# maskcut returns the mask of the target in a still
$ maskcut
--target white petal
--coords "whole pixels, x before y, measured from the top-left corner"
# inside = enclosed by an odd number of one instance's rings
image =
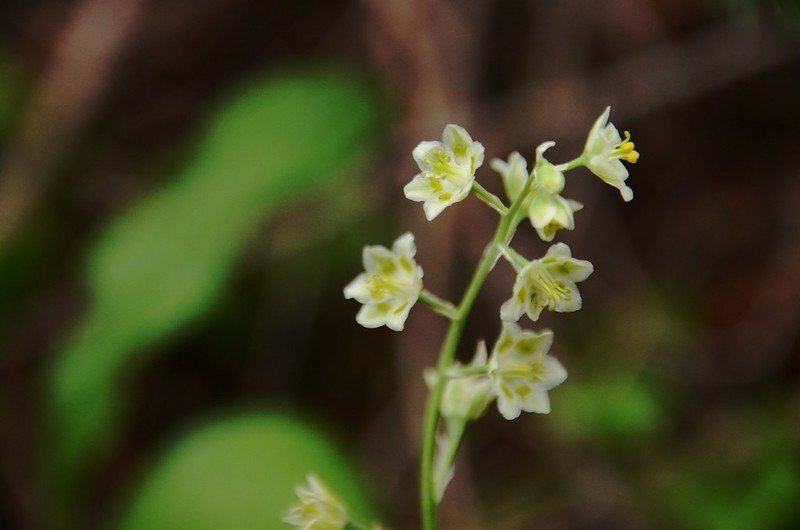
[[[568,245],[564,243],[560,242],[550,246],[545,255],[545,258],[552,257],[571,257],[571,251]]]
[[[576,285],[569,281],[564,281],[564,286],[571,291],[571,296],[569,300],[560,300],[556,301],[554,310],[557,312],[574,312],[579,310],[582,306],[582,299],[579,291]]]
[[[410,232],[406,232],[397,238],[394,242],[392,248],[392,252],[399,256],[404,256],[409,259],[413,258],[416,252],[416,248],[414,240],[414,235]]]
[[[625,185],[623,185],[619,187],[620,193],[622,197],[625,202],[630,202],[633,198],[633,192],[631,188]]]
[[[544,414],[549,414],[551,410],[549,398],[546,390],[539,388],[531,388],[532,392],[523,398],[521,406],[523,411]]]
[[[453,153],[458,157],[465,157],[473,141],[470,135],[463,127],[453,124],[449,124],[444,128],[443,135],[443,142],[452,149]]]
[[[555,358],[550,356],[546,356],[542,364],[542,385],[549,390],[559,385],[565,381],[567,377],[567,371],[559,361]]]
[[[607,106],[603,113],[599,116],[592,126],[589,133],[587,137],[587,141],[585,147],[585,151],[590,151],[591,147],[594,142],[599,136],[602,130],[605,126],[607,122],[610,112],[610,106]]]
[[[358,313],[355,320],[361,325],[367,328],[377,328],[381,326],[386,325],[389,309],[385,303],[383,304],[368,304],[363,306]]]
[[[497,402],[498,410],[506,420],[513,420],[520,416],[522,409],[520,401],[516,395],[510,398],[501,391],[497,392],[498,397]]]
[[[429,200],[430,198],[434,197],[436,192],[434,188],[433,179],[425,177],[422,174],[417,175],[403,188],[405,196],[410,200],[418,202]]]
[[[430,221],[437,217],[450,203],[439,200],[435,198],[433,198],[426,201],[423,205],[423,209],[427,220]]]
[[[441,142],[435,141],[423,141],[416,146],[412,152],[413,157],[422,171],[430,171],[434,168],[432,162],[443,152],[448,153],[445,147]]]
[[[363,247],[362,256],[362,260],[364,268],[367,273],[379,273],[383,275],[388,275],[393,273],[397,268],[395,261],[395,257],[389,249],[380,245],[371,245]]]
[[[534,194],[528,209],[529,218],[534,228],[543,228],[551,222],[556,214],[557,209],[557,205],[553,198],[553,196],[545,192],[540,191]]]
[[[545,151],[557,144],[553,141],[548,141],[540,144],[536,149],[536,165],[540,162],[543,157]]]
[[[415,301],[401,304],[397,307],[393,307],[388,313],[386,321],[386,326],[395,331],[402,331],[403,329],[411,308]]]
[[[500,313],[501,320],[505,322],[517,322],[525,311],[525,309],[522,304],[518,303],[516,299],[516,295],[514,295],[501,306]]]
[[[344,297],[347,299],[355,299],[360,303],[364,304],[372,302],[379,302],[384,300],[377,300],[368,288],[367,275],[362,273],[349,283],[344,289]]]

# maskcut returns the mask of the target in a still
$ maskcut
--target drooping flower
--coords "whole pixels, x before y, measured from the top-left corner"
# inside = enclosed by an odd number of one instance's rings
[[[305,530],[342,530],[346,528],[349,520],[347,508],[342,501],[332,494],[327,486],[315,474],[309,474],[306,479],[306,484],[299,486],[295,489],[299,502],[291,507],[284,517],[283,521],[298,528]]]
[[[522,411],[548,414],[550,410],[548,391],[562,383],[567,377],[566,371],[558,360],[548,355],[553,339],[552,331],[546,330],[537,333],[521,329],[516,323],[504,322],[502,332],[493,349],[488,373],[498,398],[498,409],[505,419],[511,420],[517,418]]]
[[[551,241],[559,229],[574,230],[574,213],[584,206],[580,203],[570,199],[566,199],[559,194],[564,190],[565,180],[562,170],[544,158],[544,152],[555,144],[552,142],[545,142],[536,148],[536,161],[533,172],[534,180],[527,197],[523,201],[521,209],[526,212],[532,225],[542,240]],[[508,200],[514,201],[524,188],[528,175],[526,160],[517,152],[513,152],[507,162],[497,159],[491,160],[491,167],[501,175]]]
[[[547,142],[540,145],[536,151],[536,163],[534,169],[535,184],[532,197],[528,209],[528,215],[532,225],[541,239],[545,241],[552,241],[557,231],[561,229],[574,230],[574,212],[583,208],[583,204],[570,199],[566,199],[560,195],[565,185],[565,180],[562,170],[548,161],[544,156],[544,152],[550,147],[554,145],[554,142]]]
[[[366,271],[359,275],[344,288],[344,296],[349,299],[354,298],[363,305],[356,317],[357,322],[366,328],[375,328],[385,325],[394,331],[401,331],[411,308],[417,300],[422,289],[423,269],[415,263],[414,257],[416,250],[413,233],[405,233],[394,242],[391,250],[379,245],[373,246],[365,246],[363,252],[363,264]]]
[[[611,107],[607,107],[603,113],[594,123],[588,135],[583,155],[587,168],[606,183],[619,189],[621,196],[626,202],[633,199],[633,191],[624,183],[629,175],[627,168],[622,164],[622,160],[635,164],[639,157],[634,144],[630,139],[630,135],[626,130],[624,140],[614,125],[608,122]]]
[[[515,201],[524,188],[526,182],[529,176],[527,169],[527,161],[520,153],[515,151],[510,154],[507,161],[495,158],[490,161],[490,167],[501,175],[503,186],[507,197],[511,202]],[[530,202],[530,192],[529,196],[525,198],[521,208],[526,210]]]
[[[494,398],[494,394],[491,383],[485,375],[474,375],[465,377],[456,377],[448,380],[445,384],[442,397],[441,408],[441,415],[448,419],[474,420],[480,417]],[[467,368],[485,367],[487,363],[487,352],[485,343],[480,341],[473,359]],[[454,372],[461,366],[456,363]]]
[[[558,312],[571,312],[580,309],[582,302],[576,283],[585,280],[593,271],[593,265],[588,261],[572,258],[570,248],[562,242],[551,246],[544,257],[528,262],[519,256],[511,257],[507,256],[517,271],[517,275],[511,298],[502,305],[500,312],[502,321],[515,322],[526,313],[531,320],[536,321],[544,308]]]
[[[405,197],[413,201],[422,202],[426,218],[431,221],[448,206],[464,199],[470,192],[475,176],[475,171],[482,165],[484,157],[484,148],[482,144],[473,140],[465,129],[457,125],[449,124],[444,129],[442,142],[436,141],[423,141],[413,151],[413,156],[421,171],[404,188]]]

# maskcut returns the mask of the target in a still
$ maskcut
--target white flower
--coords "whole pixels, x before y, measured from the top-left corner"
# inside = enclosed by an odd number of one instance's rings
[[[528,215],[532,225],[542,240],[551,241],[559,229],[574,230],[574,212],[583,208],[582,204],[573,200],[564,198],[559,194],[564,190],[565,180],[562,170],[548,161],[544,156],[544,151],[553,146],[555,142],[545,142],[536,149],[536,163],[534,169],[535,185],[528,208]]]
[[[601,116],[596,120],[589,133],[584,150],[583,156],[587,168],[606,183],[619,189],[622,197],[626,202],[633,199],[633,191],[624,183],[630,174],[620,160],[624,160],[630,163],[634,163],[639,159],[639,154],[635,149],[634,143],[630,141],[630,135],[626,130],[624,140],[614,125],[608,122],[611,107],[607,107]]]
[[[527,160],[516,151],[510,154],[507,162],[494,157],[490,162],[490,167],[501,175],[501,177],[507,198],[512,202],[517,198],[522,191],[529,176],[527,169]],[[526,209],[530,201],[530,194],[525,199],[521,207]]]
[[[441,408],[442,416],[448,419],[474,420],[480,417],[494,398],[494,394],[491,383],[485,375],[474,375],[476,376],[456,377],[448,380],[445,385],[442,397]],[[487,354],[485,342],[479,342],[473,361],[466,367],[485,367],[487,362]],[[461,366],[456,363],[455,372]]]
[[[551,246],[543,258],[523,263],[524,259],[519,257],[510,257],[506,254],[517,271],[517,277],[513,288],[512,297],[502,305],[500,312],[502,321],[515,322],[525,313],[535,322],[544,308],[558,312],[570,312],[580,310],[582,299],[575,283],[584,280],[594,271],[591,262],[572,258],[569,247],[561,242]]]
[[[357,322],[366,328],[375,328],[385,325],[394,331],[401,331],[411,308],[417,300],[422,289],[423,270],[414,260],[416,250],[413,233],[405,233],[394,242],[391,250],[381,246],[365,246],[363,252],[363,264],[366,271],[359,275],[344,288],[344,296],[349,299],[353,298],[364,305],[356,316]]]
[[[574,212],[582,209],[583,205],[577,201],[563,198],[560,194],[564,187],[565,181],[562,170],[545,159],[543,153],[549,148],[553,146],[555,142],[545,142],[536,148],[536,163],[534,169],[534,182],[521,207],[528,215],[530,222],[542,240],[551,241],[559,229],[574,230]],[[491,161],[491,167],[501,175],[507,197],[513,202],[523,190],[528,177],[526,160],[517,152],[513,152],[507,162],[497,159]]]
[[[305,530],[343,530],[347,526],[349,519],[346,507],[343,502],[333,495],[322,481],[315,474],[309,474],[306,479],[307,485],[298,486],[295,490],[300,502],[292,506],[283,518],[284,522]]]
[[[505,322],[500,336],[494,347],[489,364],[489,375],[498,398],[498,409],[505,419],[511,420],[517,418],[523,412],[550,413],[550,406],[548,391],[562,383],[567,377],[566,371],[557,359],[547,355],[553,340],[552,332],[547,330],[537,333],[520,329],[515,323]]]
[[[449,123],[444,129],[442,142],[436,141],[423,141],[413,151],[413,156],[421,171],[404,188],[405,197],[413,201],[424,202],[423,207],[427,219],[432,220],[448,206],[464,199],[470,192],[477,168],[482,165],[484,157],[484,146],[473,140],[464,128]]]

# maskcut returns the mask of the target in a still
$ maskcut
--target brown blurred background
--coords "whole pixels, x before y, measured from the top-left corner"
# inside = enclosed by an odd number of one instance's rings
[[[433,363],[446,323],[416,306],[403,333],[359,328],[340,289],[359,272],[362,244],[388,244],[406,229],[415,232],[427,288],[456,301],[496,223],[494,212],[471,198],[428,223],[419,205],[403,199],[402,187],[417,171],[409,152],[421,140],[438,138],[445,123],[462,123],[487,149],[487,160],[518,150],[530,160],[538,142],[556,140],[551,159],[561,163],[579,154],[592,121],[610,104],[615,125],[631,132],[642,159],[631,170],[632,203],[582,169],[569,174],[565,195],[584,203],[573,232],[559,234],[576,256],[593,261],[596,272],[582,287],[584,310],[541,320],[556,333],[554,352],[571,373],[568,382],[552,392],[553,413],[505,422],[493,410],[471,429],[442,509],[443,529],[628,528],[788,529],[800,527],[800,128],[800,6],[792,0],[561,0],[405,1],[99,0],[4,2],[0,20],[0,528],[184,528],[179,522],[121,523],[159,456],[193,425],[235,411],[289,411],[317,427],[349,459],[376,515],[394,529],[417,529],[417,473],[419,430],[425,391],[420,371]],[[135,341],[129,351],[146,351],[111,384],[122,397],[111,434],[86,437],[74,469],[53,479],[49,452],[61,440],[51,408],[81,416],[83,404],[54,405],[51,376],[92,308],[92,260],[111,225],[176,182],[190,181],[207,125],[243,86],[287,72],[319,69],[357,80],[376,102],[374,126],[353,160],[335,171],[335,184],[298,192],[253,219],[211,293],[185,318]],[[466,360],[479,339],[494,340],[499,328],[496,311],[511,291],[512,272],[500,265],[479,298],[458,356]],[[523,224],[516,241],[520,252],[534,258],[548,248]],[[501,194],[500,180],[485,164],[477,177],[488,189]]]

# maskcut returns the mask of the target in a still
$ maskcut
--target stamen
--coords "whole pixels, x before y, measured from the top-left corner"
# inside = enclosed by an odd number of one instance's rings
[[[546,271],[538,271],[530,277],[538,289],[533,293],[534,299],[538,293],[544,294],[542,302],[548,309],[553,310],[557,302],[563,300],[567,301],[571,299],[572,295],[571,291],[561,282],[554,280],[550,274]]]

